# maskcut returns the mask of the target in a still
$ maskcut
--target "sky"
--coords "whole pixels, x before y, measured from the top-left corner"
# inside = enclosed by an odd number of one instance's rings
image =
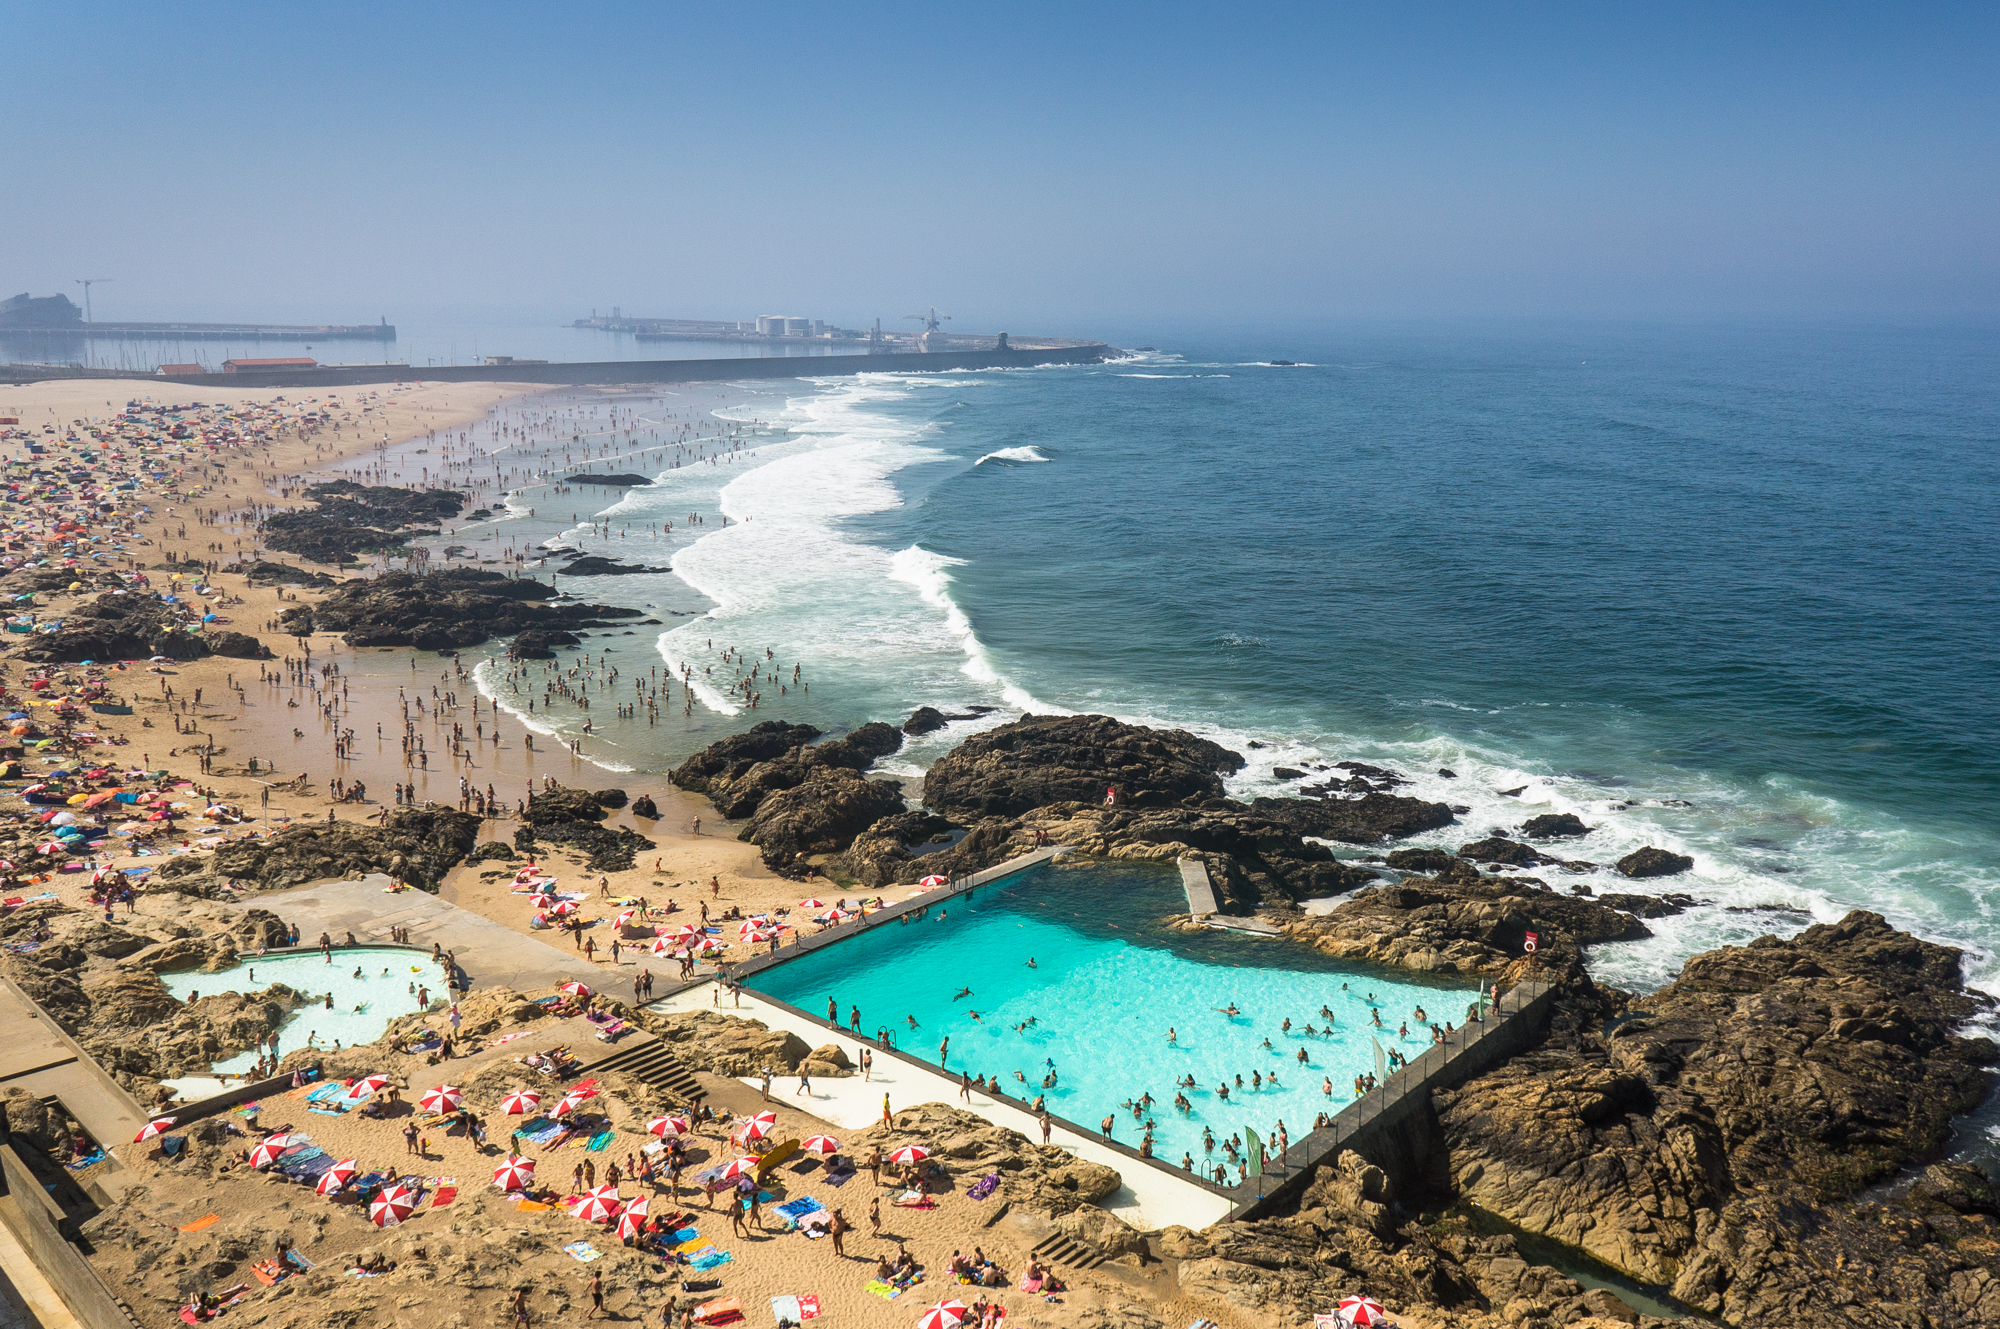
[[[1149,319],[1259,325],[1347,317],[1817,318],[1986,319],[2000,311],[2000,10],[1991,5],[1041,4],[97,4],[0,2],[7,74],[0,81],[0,288],[77,295],[76,277],[114,278],[93,292],[96,317],[408,322],[423,316],[575,318],[594,308],[664,316],[745,318],[778,311],[858,326],[936,305],[960,328],[1079,333]]]

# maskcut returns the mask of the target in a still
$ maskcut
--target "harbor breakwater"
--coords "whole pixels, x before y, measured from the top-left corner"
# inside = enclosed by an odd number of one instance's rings
[[[675,360],[532,363],[414,368],[407,365],[362,365],[238,373],[161,376],[160,381],[195,386],[262,387],[335,387],[398,382],[498,382],[580,386],[814,377],[882,372],[962,371],[1098,363],[1121,353],[1105,343],[1038,349],[995,349],[955,352]]]

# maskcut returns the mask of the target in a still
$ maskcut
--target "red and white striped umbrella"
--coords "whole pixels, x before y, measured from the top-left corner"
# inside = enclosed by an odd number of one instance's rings
[[[583,1100],[596,1097],[599,1091],[592,1082],[586,1081],[567,1089],[566,1094]]]
[[[614,927],[624,927],[639,915],[639,911],[635,908],[624,910],[616,915],[613,920]]]
[[[552,1114],[559,1118],[575,1111],[587,1102],[589,1095],[583,1094],[571,1093],[562,1098]]]
[[[934,888],[949,885],[949,878],[942,875],[930,875],[920,879],[918,886],[926,888]]]
[[[641,1195],[628,1202],[625,1209],[626,1214],[644,1217],[649,1214],[649,1202],[648,1197]]]
[[[559,903],[558,898],[551,894],[539,893],[530,896],[530,906],[538,910],[546,910]]]
[[[746,934],[756,931],[767,930],[770,926],[769,921],[761,918],[753,918],[744,921],[739,926],[739,935]]]
[[[341,1160],[322,1174],[316,1186],[317,1192],[323,1196],[333,1196],[356,1174],[358,1165],[355,1159]]]
[[[765,944],[772,940],[773,934],[755,929],[750,929],[740,934],[740,940],[749,944]]]
[[[676,939],[685,939],[706,936],[704,929],[692,923],[685,923],[668,935]]]
[[[534,1159],[524,1157],[512,1157],[505,1160],[494,1170],[494,1182],[502,1189],[509,1192],[525,1190],[532,1180],[536,1164]]]
[[[738,1127],[733,1136],[738,1143],[743,1144],[768,1138],[773,1132],[774,1128],[771,1124],[755,1120],[748,1120]]]
[[[561,984],[558,990],[563,993],[580,998],[586,998],[593,995],[593,990],[583,983],[576,981]]]
[[[816,921],[824,923],[837,923],[842,921],[848,916],[837,909],[829,909],[824,912],[814,916]]]
[[[1366,1329],[1370,1326],[1385,1325],[1389,1322],[1382,1306],[1373,1299],[1364,1295],[1354,1295],[1343,1298],[1338,1304],[1337,1312],[1344,1321],[1358,1329]]]
[[[677,947],[677,942],[667,937],[656,937],[649,947],[651,953],[657,956],[663,956],[673,953]]]
[[[754,1156],[745,1156],[737,1159],[724,1168],[720,1175],[725,1179],[732,1178],[753,1173],[761,1164],[761,1158]]]
[[[398,1224],[411,1216],[414,1211],[414,1197],[406,1190],[399,1188],[377,1196],[370,1206],[370,1219],[379,1227],[386,1227]]]
[[[905,1164],[922,1161],[930,1156],[928,1150],[920,1146],[910,1145],[896,1149],[888,1156],[889,1161],[900,1164]]]
[[[286,1150],[290,1145],[289,1136],[276,1135],[265,1138],[250,1154],[249,1161],[253,1168],[262,1169],[274,1163]]]
[[[175,1123],[175,1116],[164,1116],[150,1121],[140,1130],[134,1138],[134,1142],[142,1142],[153,1139],[172,1127]]]
[[[455,1109],[462,1103],[462,1092],[457,1086],[441,1085],[426,1091],[420,1099],[420,1105],[426,1112],[439,1113]]]
[[[580,1198],[570,1211],[577,1217],[585,1221],[608,1223],[617,1218],[622,1207],[616,1199],[593,1192]]]
[[[688,1134],[691,1128],[687,1119],[670,1116],[661,1116],[647,1122],[646,1128],[650,1133],[663,1138],[677,1137]]]
[[[579,911],[579,905],[573,901],[561,901],[550,908],[548,912],[557,917],[566,917]]]
[[[922,1314],[918,1322],[919,1329],[958,1329],[968,1312],[967,1306],[958,1300],[952,1299],[936,1303]]]
[[[508,1115],[524,1115],[538,1109],[541,1098],[537,1092],[524,1090],[509,1095],[503,1100],[502,1109]]]
[[[633,1240],[645,1230],[647,1220],[644,1215],[635,1213],[629,1208],[618,1218],[617,1231],[621,1240]]]
[[[840,1144],[836,1138],[824,1135],[818,1135],[807,1138],[800,1146],[802,1151],[823,1156],[838,1152]]]
[[[390,1084],[390,1077],[377,1073],[365,1077],[356,1083],[355,1089],[367,1088],[370,1092],[379,1092]]]
[[[820,909],[826,907],[826,902],[816,897],[799,902],[799,907],[806,909]]]

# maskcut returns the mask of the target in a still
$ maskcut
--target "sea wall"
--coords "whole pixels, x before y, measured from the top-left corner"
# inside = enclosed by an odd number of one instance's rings
[[[75,1243],[74,1225],[43,1189],[42,1185],[10,1143],[0,1143],[0,1214],[0,1219],[85,1329],[134,1329],[136,1321],[112,1295]],[[4,1116],[0,1116],[0,1131],[4,1131]]]
[[[1095,343],[1071,347],[960,352],[561,363],[418,367],[404,365],[350,366],[304,370],[162,377],[159,381],[203,387],[330,387],[399,382],[488,382],[587,385],[696,382],[859,374],[873,372],[909,373],[1033,367],[1039,365],[1097,363],[1118,352],[1107,344]]]

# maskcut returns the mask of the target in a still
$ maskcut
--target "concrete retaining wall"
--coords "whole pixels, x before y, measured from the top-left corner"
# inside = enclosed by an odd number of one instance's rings
[[[1238,1202],[1231,1219],[1253,1219],[1271,1213],[1307,1181],[1319,1163],[1331,1161],[1341,1149],[1350,1149],[1396,1176],[1422,1171],[1427,1161],[1432,1090],[1454,1088],[1540,1041],[1555,990],[1546,984],[1524,983],[1505,993],[1485,1022],[1457,1031],[1445,1044],[1435,1045],[1404,1068],[1387,1076],[1381,1086],[1337,1115],[1329,1127],[1315,1130],[1292,1144],[1284,1156],[1268,1163],[1265,1177],[1234,1189]]]
[[[4,1223],[79,1322],[89,1329],[132,1329],[136,1321],[112,1295],[76,1245],[69,1221],[9,1143],[0,1146],[0,1221]]]

